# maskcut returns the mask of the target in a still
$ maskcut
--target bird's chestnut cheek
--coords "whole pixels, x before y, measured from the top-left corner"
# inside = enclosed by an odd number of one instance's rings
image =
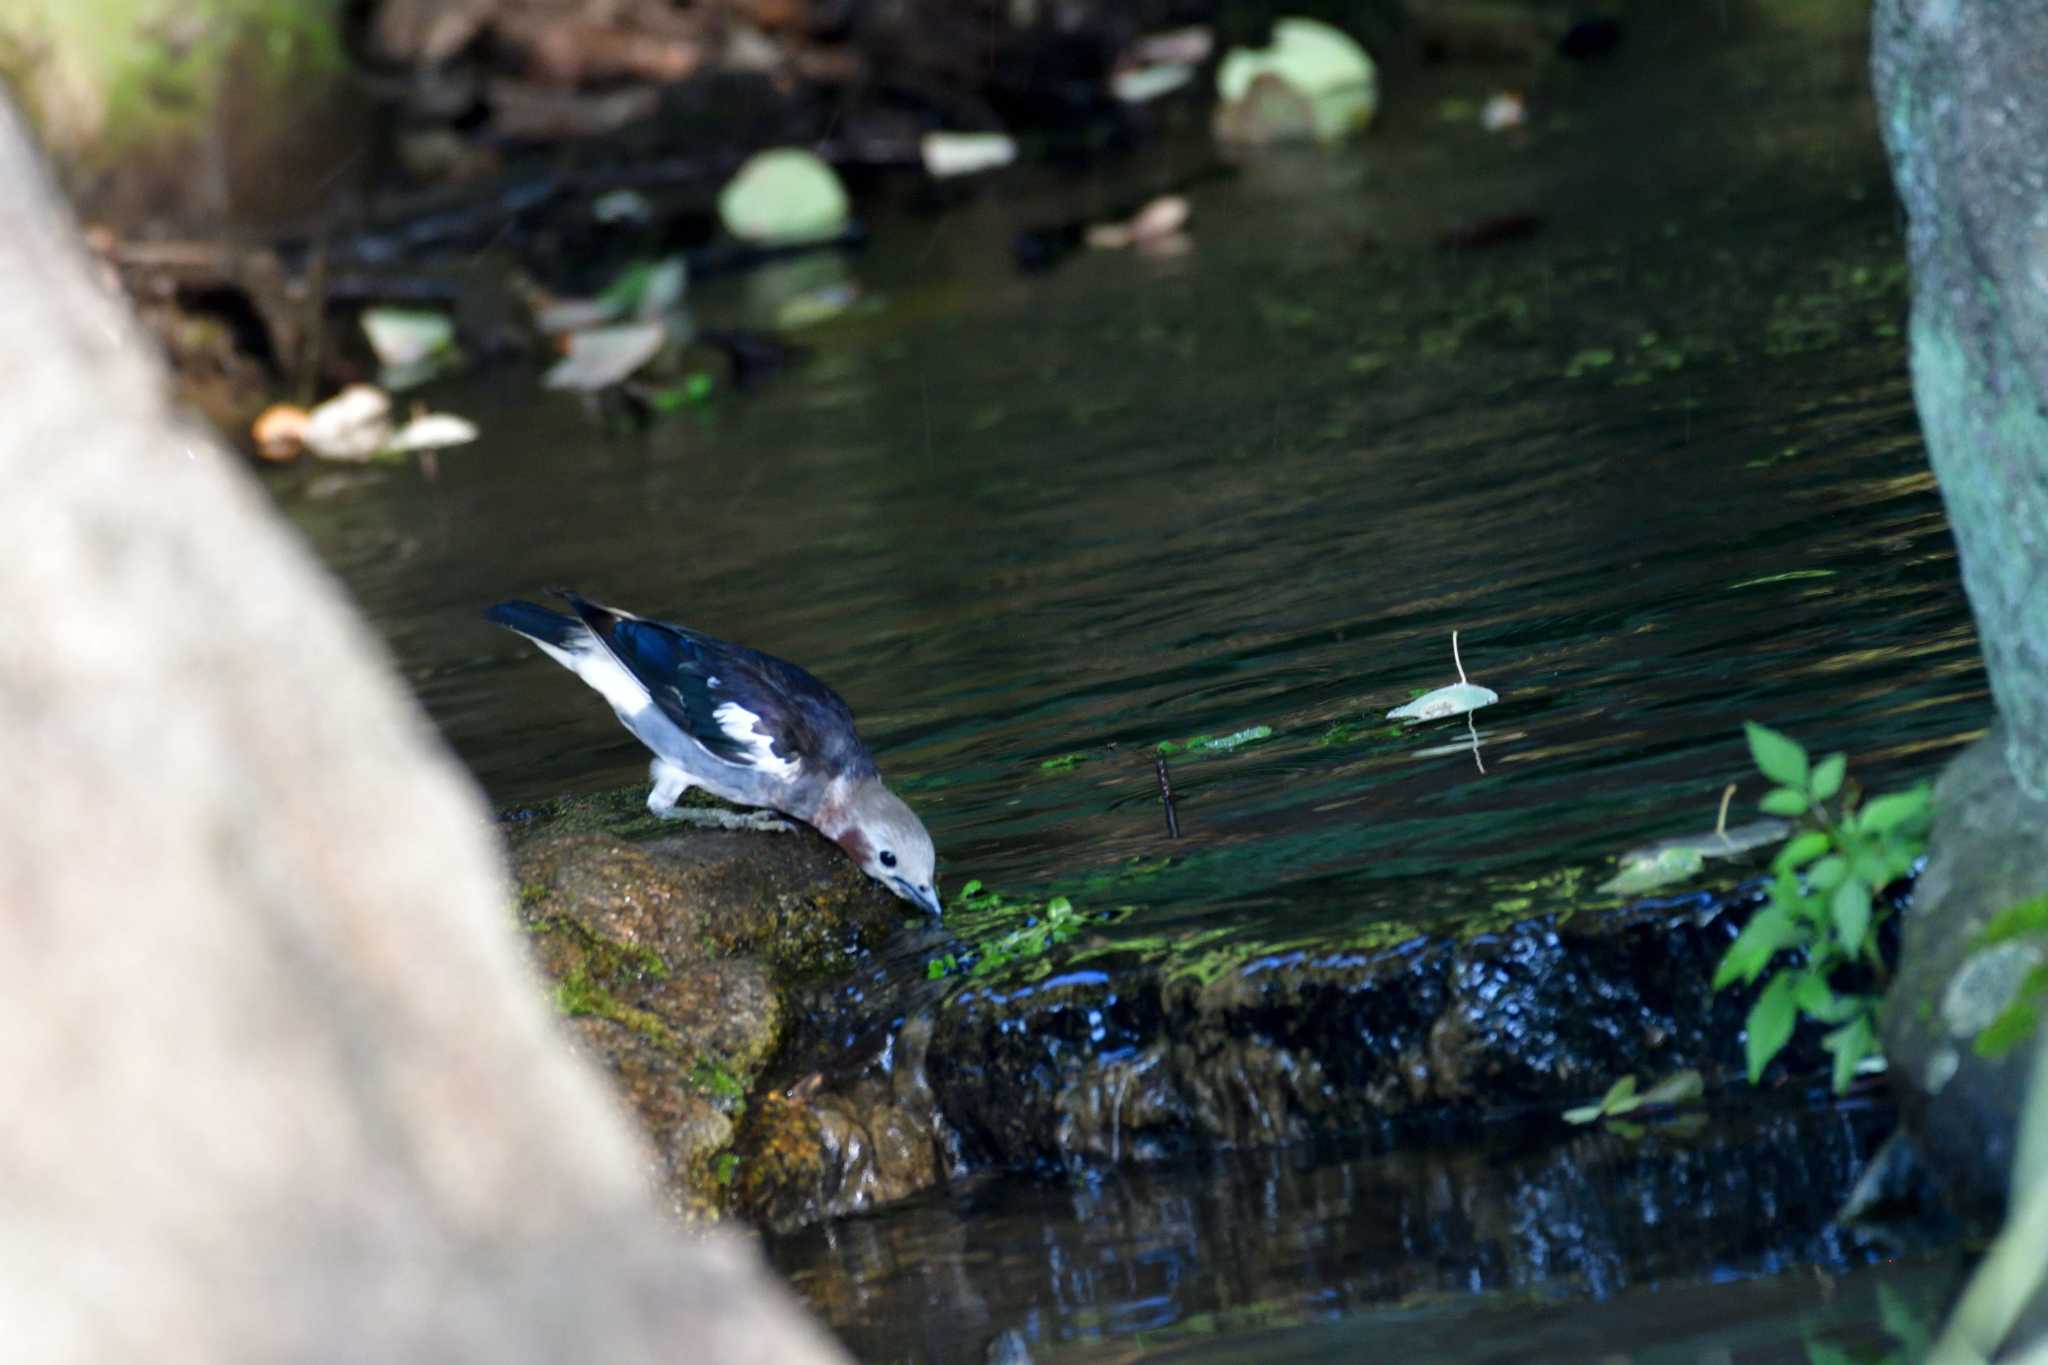
[[[837,841],[855,863],[863,868],[868,866],[872,852],[871,845],[859,829],[849,829],[840,835]]]

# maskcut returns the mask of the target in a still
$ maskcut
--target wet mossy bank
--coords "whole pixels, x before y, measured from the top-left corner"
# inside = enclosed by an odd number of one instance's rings
[[[1711,992],[1712,971],[1748,907],[1707,902],[1547,917],[1473,933],[1426,936],[1380,950],[1282,953],[1199,975],[1157,958],[1049,951],[982,977],[931,977],[955,931],[913,917],[816,835],[680,830],[624,814],[623,797],[553,806],[513,831],[524,924],[582,1043],[611,1071],[651,1134],[678,1209],[693,1216],[738,1215],[782,1227],[879,1205],[981,1167],[1147,1159],[1220,1147],[1250,1148],[1335,1136],[1471,1129],[1502,1116],[1545,1123],[1630,1072],[1647,1081],[1681,1067],[1698,1067],[1715,1083],[1740,1076],[1743,995]],[[1772,1075],[1819,1075],[1823,1058],[1794,1049]]]

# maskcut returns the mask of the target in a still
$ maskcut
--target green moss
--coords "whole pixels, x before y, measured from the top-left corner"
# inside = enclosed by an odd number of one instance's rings
[[[528,921],[529,932],[538,935],[559,935],[575,948],[581,966],[602,980],[615,984],[628,980],[666,980],[670,974],[667,961],[654,949],[606,938],[575,919],[559,915],[545,915]]]
[[[672,1055],[689,1056],[689,1050],[660,1019],[650,1012],[627,1004],[605,987],[586,969],[580,966],[572,969],[556,983],[551,996],[557,1010],[566,1016],[603,1018],[628,1029]]]
[[[68,0],[0,18],[0,49],[18,88],[33,92],[40,115],[59,122],[69,134],[90,136],[93,155],[105,159],[161,136],[192,136],[204,127],[229,80],[283,98],[345,69],[334,0]]]
[[[748,1090],[747,1082],[725,1066],[701,1054],[692,1064],[690,1080],[698,1089],[715,1098],[730,1100],[744,1100]]]

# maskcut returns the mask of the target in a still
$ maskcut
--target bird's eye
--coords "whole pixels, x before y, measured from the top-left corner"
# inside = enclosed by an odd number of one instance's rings
[[[892,868],[897,865],[897,859],[895,854],[891,851],[884,850],[880,853],[879,857],[883,866]]]

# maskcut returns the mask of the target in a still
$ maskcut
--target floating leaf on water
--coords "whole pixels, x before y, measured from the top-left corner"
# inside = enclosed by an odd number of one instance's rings
[[[566,354],[543,378],[545,388],[593,391],[609,387],[626,379],[660,352],[667,340],[667,331],[659,322],[636,322],[579,331],[569,335]]]
[[[462,445],[475,441],[480,433],[475,424],[459,416],[441,413],[426,413],[414,418],[398,430],[386,443],[381,453],[395,455]]]
[[[406,370],[452,349],[455,335],[453,322],[446,314],[430,310],[372,307],[361,314],[361,324],[371,347],[381,365],[396,370]]]
[[[1704,857],[1696,848],[1671,847],[1641,858],[1624,860],[1616,875],[1596,888],[1598,893],[1606,895],[1637,895],[1696,875],[1703,869]]]
[[[980,173],[1008,165],[1015,161],[1018,149],[1014,140],[1006,134],[995,132],[971,133],[937,131],[927,133],[920,139],[920,153],[926,172],[935,178],[947,178]]]
[[[814,154],[795,147],[763,151],[748,159],[721,192],[718,201],[719,216],[728,231],[741,240],[767,245],[799,245],[831,239],[843,230],[849,221],[849,198],[835,171]]]
[[[1454,659],[1460,682],[1432,690],[1387,713],[1387,718],[1412,723],[1420,723],[1464,714],[1499,701],[1498,694],[1491,689],[1470,682],[1463,669],[1459,643],[1459,631],[1453,630],[1451,640]]]
[[[1677,1106],[1698,1102],[1704,1095],[1704,1081],[1699,1071],[1692,1069],[1686,1069],[1672,1074],[1639,1095],[1638,1106],[1661,1105]]]
[[[1253,88],[1265,78],[1278,81],[1305,101],[1310,115],[1308,131],[1320,142],[1334,143],[1368,126],[1377,108],[1377,71],[1368,53],[1343,31],[1309,18],[1283,18],[1273,23],[1273,45],[1263,49],[1236,48],[1226,55],[1216,74],[1220,102],[1218,134],[1250,140],[1274,140],[1271,121],[1247,121],[1230,117],[1230,107],[1260,96]]]
[[[1492,689],[1469,683],[1457,683],[1435,689],[1407,704],[1388,711],[1387,718],[1417,723],[1457,716],[1497,702],[1500,698]]]
[[[1121,102],[1134,104],[1148,102],[1189,85],[1197,74],[1194,66],[1181,63],[1162,63],[1118,71],[1112,76],[1111,87],[1113,96]]]
[[[1673,850],[1695,851],[1703,858],[1731,856],[1782,841],[1792,831],[1792,825],[1786,820],[1769,818],[1722,830],[1669,838],[1630,850],[1619,856],[1623,864],[1653,860]]]
[[[390,400],[387,394],[372,385],[352,384],[310,412],[304,434],[306,448],[325,459],[361,462],[373,458],[384,446],[391,433]]]

